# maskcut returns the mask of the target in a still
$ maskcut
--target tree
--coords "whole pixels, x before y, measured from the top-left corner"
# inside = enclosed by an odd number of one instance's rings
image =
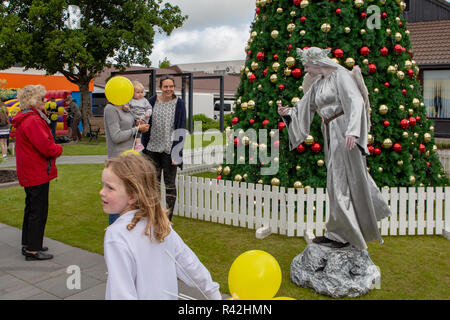
[[[45,70],[49,74],[61,73],[71,82],[79,86],[82,98],[81,110],[84,124],[88,120],[91,103],[89,89],[89,83],[107,67],[115,66],[122,70],[132,64],[151,65],[149,58],[153,47],[154,36],[157,31],[169,35],[176,28],[181,27],[187,16],[182,15],[178,6],[173,6],[168,3],[162,4],[162,0],[116,0],[112,1],[64,0],[13,0],[0,3],[0,69],[5,69],[16,63],[21,63],[24,67]],[[69,6],[79,8],[78,21],[71,21]]]
[[[171,64],[168,58],[166,56],[163,61],[159,61],[159,68],[167,68],[171,66]]]
[[[241,80],[236,96],[236,105],[232,128],[234,133],[229,145],[236,145],[234,158],[223,166],[223,179],[278,185],[291,188],[305,186],[326,187],[326,167],[324,163],[323,139],[320,128],[321,120],[316,114],[309,138],[294,151],[289,151],[288,131],[282,128],[284,124],[277,112],[277,104],[294,105],[303,95],[302,85],[304,73],[301,61],[296,55],[296,48],[312,47],[329,48],[334,60],[351,70],[355,64],[361,67],[365,82],[370,94],[372,127],[369,138],[369,149],[372,155],[367,157],[368,169],[379,187],[388,186],[433,186],[449,184],[436,153],[433,134],[433,123],[427,119],[419,82],[416,78],[419,70],[413,59],[413,51],[406,24],[402,14],[405,4],[399,0],[394,1],[334,0],[313,1],[299,0],[258,0],[255,17],[251,27],[251,35],[246,48],[247,58],[241,72]],[[279,130],[279,141],[261,142],[248,134],[249,129],[264,129]],[[278,156],[270,161],[260,159],[256,160],[251,150],[259,149],[269,155],[279,152]],[[277,174],[263,175],[261,169],[272,165],[275,161],[280,164]],[[239,156],[237,149],[246,145],[245,156]]]

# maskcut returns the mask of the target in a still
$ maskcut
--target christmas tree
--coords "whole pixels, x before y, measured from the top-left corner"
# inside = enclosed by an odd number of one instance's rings
[[[309,137],[294,151],[289,150],[288,134],[283,122],[277,112],[278,105],[294,105],[303,95],[302,81],[305,74],[300,60],[296,53],[296,48],[316,47],[329,49],[334,60],[350,70],[356,65],[360,66],[370,97],[372,126],[368,139],[371,156],[367,157],[368,170],[379,187],[439,186],[448,185],[448,180],[437,157],[433,133],[433,122],[427,119],[419,82],[416,78],[419,70],[415,62],[405,19],[401,16],[406,4],[399,0],[333,0],[316,1],[296,0],[257,0],[255,18],[251,26],[251,35],[246,48],[247,59],[241,70],[241,81],[236,96],[236,103],[232,127],[227,129],[229,137],[227,157],[223,167],[218,168],[218,174],[225,179],[245,182],[278,185],[290,188],[326,187],[326,168],[324,164],[323,139],[320,128],[321,120],[316,113]],[[264,140],[249,133],[261,129],[269,130],[269,136],[280,138]],[[273,165],[274,162],[280,167],[274,174],[262,174],[262,169]],[[276,156],[269,159],[255,158],[260,152]],[[234,148],[233,155],[228,151]],[[239,148],[245,152],[239,153]]]

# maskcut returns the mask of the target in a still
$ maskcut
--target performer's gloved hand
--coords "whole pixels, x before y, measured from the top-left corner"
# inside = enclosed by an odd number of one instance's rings
[[[345,143],[347,150],[351,151],[349,150],[351,150],[355,147],[356,143],[356,137],[354,136],[346,136],[346,141]]]
[[[290,107],[285,106],[283,107],[284,106],[279,106],[278,108],[278,112],[280,116],[288,116],[290,113]]]

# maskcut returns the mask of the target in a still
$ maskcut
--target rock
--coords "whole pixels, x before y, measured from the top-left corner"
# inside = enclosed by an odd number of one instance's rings
[[[313,289],[317,293],[335,298],[349,297],[353,298],[365,295],[378,284],[380,283],[381,276],[378,268],[374,265],[369,256],[367,250],[361,250],[353,246],[336,249],[313,243],[306,246],[304,251],[294,258],[291,264],[291,281],[301,287]]]

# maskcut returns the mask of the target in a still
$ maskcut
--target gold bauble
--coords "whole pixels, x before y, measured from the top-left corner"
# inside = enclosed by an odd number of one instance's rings
[[[292,71],[291,69],[287,68],[284,70],[284,75],[286,76],[290,76]]]
[[[299,165],[296,166],[296,171],[300,171],[301,170],[301,166]]]
[[[374,91],[375,93],[379,93],[379,88],[375,88]]]
[[[256,150],[258,147],[259,146],[257,142],[253,142],[250,144],[250,148],[253,150]]]
[[[231,172],[231,171],[230,167],[226,166],[223,170],[223,172],[225,175],[229,175]]]
[[[309,186],[306,186],[304,187],[305,191],[312,188],[310,187],[312,186],[307,185]]]
[[[309,1],[305,0],[302,0],[300,4],[301,9],[302,8],[306,8],[309,4]]]
[[[323,167],[325,163],[324,162],[324,161],[320,159],[320,160],[317,161],[317,165],[320,167]]]
[[[353,67],[355,64],[355,60],[352,58],[350,57],[346,59],[345,64],[349,67]]]
[[[273,70],[276,72],[279,70],[280,64],[278,62],[274,62],[272,65]]]
[[[411,61],[410,60],[406,60],[408,61],[405,61],[405,69],[408,70],[412,68],[413,66]]]
[[[300,98],[296,97],[294,97],[293,99],[292,97],[291,104],[294,105],[299,101],[300,101]]]
[[[430,126],[429,130],[432,132],[434,132],[435,129],[434,126]]]
[[[402,133],[402,137],[406,139],[407,137],[408,139],[409,135],[407,131],[405,131]]]
[[[411,185],[415,184],[416,180],[417,179],[413,176],[410,176],[409,181]]]
[[[438,150],[437,146],[435,145],[433,145],[432,150],[435,154]]]
[[[368,134],[368,143],[371,144],[374,142],[374,138],[372,134]]]
[[[287,30],[289,32],[293,32],[295,30],[296,26],[295,24],[291,23],[289,25],[288,23]]]
[[[400,160],[397,162],[398,166],[403,166],[404,163],[403,160]]]
[[[280,180],[277,178],[272,178],[271,181],[271,185],[274,186],[279,186],[280,184]]]
[[[265,152],[267,149],[267,145],[265,144],[261,144],[260,143],[259,148],[261,152]]]
[[[271,33],[271,37],[274,39],[276,39],[278,37],[279,33],[277,30],[273,30]]]
[[[270,100],[268,103],[269,106],[272,107],[274,102],[272,101],[274,100]]]
[[[323,23],[321,26],[321,28],[322,32],[327,33],[331,30],[331,25],[328,23]]]
[[[340,64],[340,61],[336,58],[331,58],[331,60],[333,60],[336,64]]]
[[[386,0],[379,0],[380,4],[384,5],[386,2]]]
[[[364,64],[368,65],[369,64],[369,60],[368,59],[364,59],[363,62]]]
[[[244,136],[242,139],[242,143],[246,146],[249,145],[250,140],[248,136]]]
[[[294,186],[295,189],[299,189],[302,188],[302,183],[300,181],[296,181],[293,186]]]
[[[381,115],[385,115],[387,114],[389,109],[388,106],[387,106],[383,104],[383,105],[380,106],[379,111]]]
[[[270,81],[273,83],[276,83],[278,79],[276,74],[272,74],[270,77]]]
[[[314,137],[310,135],[308,135],[305,140],[305,144],[310,145],[312,145],[314,142]]]
[[[302,35],[302,37],[306,35],[306,31],[305,30],[301,30],[299,33],[301,37]]]
[[[390,73],[395,73],[396,72],[396,68],[395,67],[391,65],[391,66],[388,67],[387,72]]]
[[[263,87],[260,83],[257,87],[257,88],[260,92],[263,88]]]
[[[387,138],[383,141],[382,147],[383,145],[383,148],[388,149],[392,147],[393,143],[391,139]]]
[[[247,179],[248,178],[248,174],[246,172],[243,176],[243,179]]]
[[[351,28],[349,27],[345,27],[344,31],[346,32],[344,33],[350,33],[351,32]]]
[[[416,139],[419,137],[419,134],[416,132],[415,131],[414,136]]]
[[[387,28],[386,31],[387,34],[390,35],[391,35],[392,31],[391,29]]]
[[[366,34],[366,29],[361,29],[360,32],[361,36],[362,35]]]
[[[420,104],[420,100],[418,98],[414,98],[412,102],[414,106],[414,107],[418,107]]]
[[[241,182],[242,180],[242,176],[239,174],[237,174],[234,178],[235,181],[237,182]]]
[[[241,102],[241,107],[243,111],[247,110],[248,106],[248,103],[247,102],[243,102],[242,104]]]
[[[290,13],[291,17],[295,17],[296,16],[296,12],[295,11],[291,11]]]
[[[278,9],[277,7],[277,12],[278,14],[282,14],[284,10],[282,9],[284,8],[279,7]]]
[[[400,80],[404,79],[405,75],[403,71],[399,71],[397,72],[397,76]]]
[[[216,172],[219,176],[221,174],[223,170],[222,166],[220,166],[216,168]]]
[[[303,86],[299,86],[298,90],[301,92],[303,92]]]
[[[262,181],[261,179],[256,182],[259,184],[263,184],[263,179]]]
[[[238,160],[238,164],[242,164],[245,163],[245,157],[244,156],[240,156]]]
[[[414,111],[411,107],[409,110],[408,108],[408,113],[411,117],[413,115]]]
[[[358,8],[362,7],[364,4],[364,0],[355,0],[354,2],[354,6]]]
[[[291,56],[287,58],[285,62],[288,67],[293,67],[291,66],[295,65],[295,58]]]
[[[255,71],[259,68],[259,64],[256,62],[252,62],[251,65],[252,70]]]
[[[399,42],[402,40],[402,36],[401,33],[397,32],[394,37],[396,38],[394,39],[398,42]]]
[[[425,133],[424,136],[424,142],[429,143],[427,142],[431,142],[432,136],[430,133]]]
[[[404,111],[405,110],[405,106],[404,105],[400,105],[399,108],[400,111]]]
[[[254,109],[256,104],[255,101],[251,100],[249,100],[248,103],[248,109],[252,110]]]
[[[381,174],[383,172],[383,168],[381,167],[379,167],[378,170]]]
[[[407,6],[405,2],[402,1],[400,4],[400,7],[403,12],[405,10]]]

